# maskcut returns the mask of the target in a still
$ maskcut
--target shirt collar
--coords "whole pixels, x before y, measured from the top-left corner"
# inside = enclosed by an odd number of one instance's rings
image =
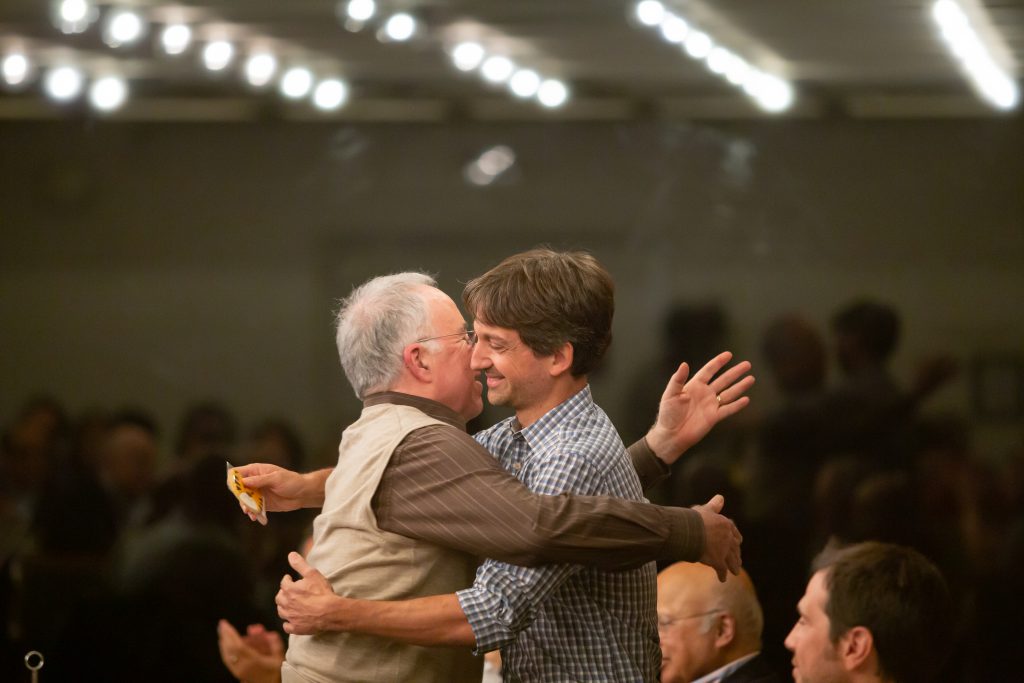
[[[550,432],[553,427],[577,413],[591,406],[593,402],[589,383],[578,392],[550,410],[529,426],[521,429],[517,418],[513,418],[510,424],[512,432],[521,434],[525,441],[532,446]]]
[[[759,654],[759,650],[739,658],[712,672],[692,681],[692,683],[717,683],[734,672]]]
[[[368,395],[364,400],[364,408],[384,404],[402,405],[416,408],[431,417],[446,423],[466,432],[466,421],[456,412],[447,406],[436,401],[424,397],[391,391],[385,391]]]

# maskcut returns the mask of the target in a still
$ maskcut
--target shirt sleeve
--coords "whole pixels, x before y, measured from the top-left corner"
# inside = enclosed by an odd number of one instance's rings
[[[635,470],[640,480],[642,489],[646,491],[667,478],[671,471],[670,467],[653,452],[644,436],[629,447],[628,451]]]
[[[653,560],[696,561],[704,551],[704,528],[699,513],[688,508],[665,507],[607,496],[539,495],[501,468],[495,459],[470,436],[448,427],[429,426],[411,432],[394,452],[372,503],[379,528],[485,558],[526,566],[554,563],[584,564],[608,570],[632,569]]]

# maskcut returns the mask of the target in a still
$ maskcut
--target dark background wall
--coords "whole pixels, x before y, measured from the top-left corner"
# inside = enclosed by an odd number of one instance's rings
[[[246,421],[275,413],[298,423],[322,462],[330,457],[341,425],[359,410],[334,355],[331,314],[337,300],[369,275],[411,268],[433,270],[449,293],[508,254],[541,243],[591,249],[609,266],[619,286],[615,344],[606,370],[595,382],[598,399],[618,421],[631,405],[625,389],[658,352],[661,316],[672,302],[718,303],[727,314],[729,347],[756,362],[764,323],[780,313],[798,310],[823,327],[832,311],[852,298],[866,294],[893,303],[904,316],[905,332],[896,370],[905,377],[917,360],[932,352],[951,353],[966,369],[928,405],[972,415],[971,365],[976,359],[1005,354],[1020,359],[1024,345],[1024,129],[1018,119],[981,121],[809,121],[707,124],[665,123],[378,125],[291,123],[104,123],[83,120],[0,124],[0,415],[7,419],[27,395],[46,390],[75,410],[135,404],[151,409],[170,432],[186,403],[201,397],[219,397]],[[509,144],[518,156],[511,173],[480,189],[463,181],[463,164],[492,144]],[[994,454],[1020,436],[1017,423],[979,422],[977,436]],[[772,383],[760,383],[748,419],[773,404]]]

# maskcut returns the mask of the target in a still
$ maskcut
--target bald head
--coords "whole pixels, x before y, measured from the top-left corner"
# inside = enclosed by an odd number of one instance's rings
[[[663,657],[662,670],[662,683],[686,683],[701,677],[737,659],[760,649],[763,617],[753,584],[744,570],[739,576],[729,575],[724,583],[719,581],[715,571],[706,565],[680,562],[665,569],[658,576],[658,615]]]

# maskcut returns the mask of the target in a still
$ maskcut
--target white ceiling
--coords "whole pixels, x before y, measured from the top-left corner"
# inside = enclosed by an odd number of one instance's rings
[[[293,119],[342,118],[364,120],[626,120],[648,118],[767,118],[739,91],[631,19],[633,3],[617,0],[378,0],[378,12],[410,11],[421,21],[421,32],[409,43],[379,43],[373,23],[359,33],[344,29],[330,0],[212,0],[202,3],[128,2],[159,20],[176,7],[204,33],[224,32],[245,46],[261,44],[273,47],[287,60],[311,60],[317,71],[341,74],[351,83],[352,100],[342,111],[324,116],[307,106],[286,104],[274,92],[253,92],[235,71],[213,76],[198,65],[197,49],[173,59],[155,49],[155,30],[137,47],[115,50],[103,45],[96,24],[81,35],[64,35],[51,24],[48,0],[0,0],[0,52],[23,48],[45,64],[69,58],[85,62],[91,70],[115,68],[129,75],[133,97],[113,119]],[[783,117],[906,117],[1005,116],[979,100],[938,37],[928,13],[931,0],[663,0],[667,4],[755,65],[790,79],[797,93],[796,105]],[[574,94],[569,105],[555,112],[517,100],[503,90],[453,68],[445,49],[464,37],[473,37],[525,66],[566,81]],[[1024,0],[958,0],[979,7],[1002,44],[1001,59],[1017,79],[1024,63]],[[37,84],[17,91],[0,90],[0,118],[57,118],[87,111],[84,106],[59,107],[44,100]]]

